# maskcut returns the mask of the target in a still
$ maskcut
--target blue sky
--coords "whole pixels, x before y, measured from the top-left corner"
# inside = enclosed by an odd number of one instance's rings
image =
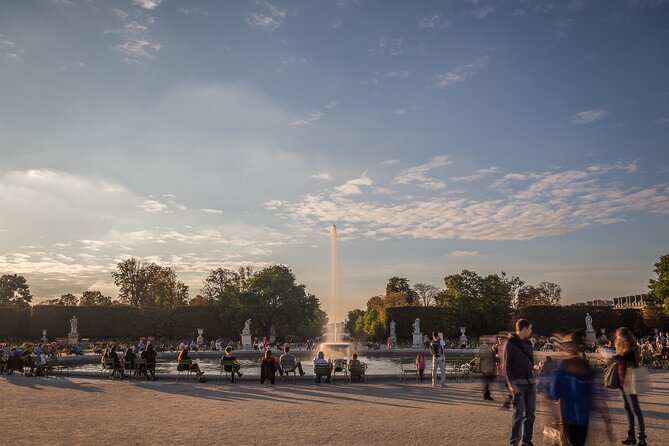
[[[468,267],[482,273],[505,271],[535,284],[546,279],[561,284],[565,303],[644,292],[654,263],[669,247],[666,228],[669,211],[669,1],[662,1],[278,1],[175,1],[28,0],[0,2],[0,272],[24,274],[39,298],[96,288],[116,295],[109,273],[117,261],[130,255],[172,266],[196,295],[210,268],[285,263],[328,308],[328,227],[335,222],[340,230],[341,311],[363,306],[368,297],[384,292],[387,278],[397,275],[440,286],[444,276]]]

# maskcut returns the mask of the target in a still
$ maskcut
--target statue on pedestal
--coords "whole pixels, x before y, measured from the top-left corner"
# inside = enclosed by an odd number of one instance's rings
[[[75,315],[74,317],[73,315],[72,319],[69,320],[71,327],[70,333],[78,333],[77,328],[78,330],[78,322]]]
[[[420,320],[419,318],[415,318],[415,320],[413,324],[413,333],[421,333],[420,328]]]
[[[586,327],[586,331],[590,331],[594,332],[594,329],[592,323],[592,317],[587,312],[585,319]]]
[[[249,335],[251,334],[250,323],[251,325],[251,320],[250,318],[246,320],[245,323],[244,327],[242,331],[242,334]]]

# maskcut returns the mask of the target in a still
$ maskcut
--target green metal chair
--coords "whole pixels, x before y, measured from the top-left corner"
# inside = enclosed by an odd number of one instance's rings
[[[189,360],[182,360],[178,361],[177,370],[178,370],[178,374],[176,380],[177,383],[182,373],[186,372],[186,381],[188,382],[190,379],[193,373],[191,369],[192,365],[192,360],[188,359]]]

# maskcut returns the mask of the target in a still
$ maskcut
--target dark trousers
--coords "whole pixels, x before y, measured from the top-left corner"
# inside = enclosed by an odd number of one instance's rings
[[[424,370],[425,369],[418,369],[418,371],[420,382],[423,382]]]
[[[276,367],[273,365],[262,364],[261,369],[261,384],[265,382],[268,379],[273,386],[275,383],[275,377]]]
[[[623,389],[619,389],[624,403],[624,408],[628,422],[628,431],[634,432],[635,428],[635,414],[638,424],[639,435],[645,435],[645,427],[643,415],[639,405],[638,395],[633,395],[626,393]]]
[[[512,429],[510,441],[511,444],[518,444],[522,440],[523,444],[531,442],[533,434],[533,425],[535,420],[536,398],[535,384],[515,384],[519,392],[514,394],[512,420]],[[522,429],[522,439],[521,436],[521,427]]]
[[[490,387],[491,383],[494,383],[496,376],[497,375],[493,374],[484,373],[482,377],[482,388],[483,396],[485,397],[489,397],[491,396]]]
[[[563,427],[563,431],[564,435],[570,446],[584,446],[587,438],[588,426],[584,426],[582,425],[565,423]]]

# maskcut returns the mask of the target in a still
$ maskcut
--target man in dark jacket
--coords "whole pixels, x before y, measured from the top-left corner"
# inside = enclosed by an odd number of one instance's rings
[[[505,368],[507,384],[514,396],[512,422],[512,429],[510,441],[511,445],[518,445],[521,438],[521,424],[522,426],[522,446],[532,446],[533,425],[535,418],[536,399],[535,384],[533,373],[533,348],[529,339],[532,333],[532,323],[525,319],[519,319],[516,323],[516,332],[512,334],[505,348]]]

